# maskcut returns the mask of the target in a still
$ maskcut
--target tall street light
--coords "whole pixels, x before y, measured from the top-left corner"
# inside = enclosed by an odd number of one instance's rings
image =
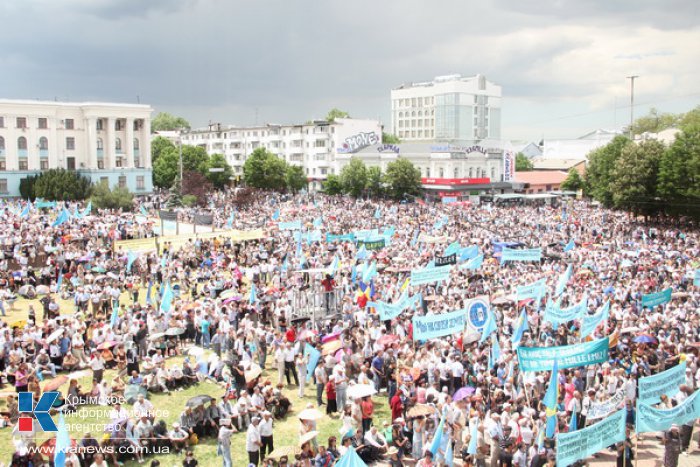
[[[638,75],[633,75],[626,78],[631,80],[630,81],[631,88],[630,89],[631,94],[630,115],[629,137],[633,142],[633,133],[634,111],[634,83],[635,79],[639,77]]]

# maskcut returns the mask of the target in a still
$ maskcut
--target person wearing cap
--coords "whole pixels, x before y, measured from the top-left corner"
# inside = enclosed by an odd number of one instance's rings
[[[263,458],[274,450],[273,427],[273,418],[271,412],[264,410],[262,413],[262,419],[259,425],[259,429],[261,441],[260,456]]]
[[[169,440],[175,452],[179,454],[187,445],[187,441],[190,435],[190,434],[182,428],[178,422],[175,422],[172,429],[169,434]]]
[[[223,467],[232,467],[231,450],[231,440],[232,436],[236,431],[231,427],[231,418],[222,418],[220,421],[220,425],[217,440],[217,450],[223,459]]]
[[[251,423],[246,432],[246,450],[248,454],[249,463],[257,466],[260,459],[260,449],[262,444],[259,430],[260,418],[256,416],[251,419]]]

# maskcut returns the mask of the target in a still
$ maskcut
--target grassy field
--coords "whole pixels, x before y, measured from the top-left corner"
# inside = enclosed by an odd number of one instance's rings
[[[305,398],[298,398],[298,387],[291,387],[284,390],[285,395],[291,400],[292,406],[285,420],[275,420],[274,439],[275,447],[292,446],[298,445],[299,420],[294,415],[306,407],[309,402],[315,404],[315,385],[306,385]],[[223,395],[224,389],[220,385],[206,381],[182,391],[175,391],[168,394],[149,394],[149,398],[157,410],[167,412],[165,419],[169,426],[178,419],[188,398],[202,394],[218,398]],[[222,464],[222,460],[216,454],[216,440],[204,437],[194,449],[195,456],[201,466],[213,466]],[[103,426],[109,419],[109,408],[95,406],[85,407],[90,411],[89,416],[82,419],[75,417],[67,417],[65,422],[97,426]],[[337,414],[335,416],[325,417],[317,422],[319,444],[326,444],[328,436],[339,436],[338,429],[342,425]],[[19,300],[14,304],[18,311],[8,312],[8,316],[2,319],[10,323],[26,318],[29,305],[33,304],[39,320],[42,308],[37,300]],[[245,447],[245,433],[234,434],[231,450],[234,464],[240,466],[248,463]],[[2,428],[0,432],[0,462],[9,463],[14,449],[12,442],[11,428]],[[375,424],[390,419],[390,413],[385,396],[375,397]],[[157,456],[163,466],[181,466],[183,457],[173,454]],[[91,371],[77,379],[84,391],[91,387]],[[263,374],[263,378],[268,378],[275,384],[277,380],[277,370],[268,368]],[[73,303],[61,300],[61,313],[73,313]],[[183,357],[179,356],[168,359],[167,367],[182,363]],[[105,371],[105,379],[109,381],[115,374],[114,370]],[[79,440],[84,433],[71,432],[71,436]],[[131,461],[124,464],[128,466],[138,466],[137,462]],[[36,437],[42,440],[47,438],[41,433]],[[3,391],[12,391],[12,388],[6,386]],[[91,432],[99,440],[99,433]],[[121,300],[130,300],[125,294]],[[4,407],[6,397],[2,397],[2,404]],[[65,391],[67,384],[60,388]],[[141,293],[142,300],[146,293]]]

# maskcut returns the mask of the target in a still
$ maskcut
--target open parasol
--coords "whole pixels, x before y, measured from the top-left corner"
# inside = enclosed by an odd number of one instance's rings
[[[320,411],[314,408],[303,409],[298,415],[298,418],[302,420],[321,420],[324,416]]]
[[[417,404],[408,411],[407,416],[411,418],[422,416],[427,416],[431,415],[436,412],[435,408],[426,404]]]
[[[299,446],[300,444],[300,446],[310,441],[318,436],[319,432],[314,430],[306,433],[300,436]]]
[[[468,387],[463,387],[459,389],[454,393],[453,398],[454,401],[458,401],[470,397],[475,392],[475,388],[467,386]]]
[[[260,366],[254,363],[253,363],[249,369],[245,371],[245,376],[246,382],[251,382],[262,374],[262,370]]]
[[[372,385],[366,384],[357,384],[350,386],[347,390],[347,395],[350,399],[354,399],[361,398],[373,395],[377,392]]]

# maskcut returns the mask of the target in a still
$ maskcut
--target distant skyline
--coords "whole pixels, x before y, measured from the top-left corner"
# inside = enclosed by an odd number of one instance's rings
[[[480,73],[503,87],[502,138],[507,139],[575,138],[598,128],[619,129],[629,123],[629,75],[639,75],[635,83],[635,116],[642,116],[653,106],[662,112],[686,112],[700,103],[700,2],[689,0],[648,0],[628,1],[496,0],[488,2],[399,0],[339,2],[314,2],[307,0],[226,1],[216,0],[26,0],[0,2],[0,15],[4,20],[4,45],[0,51],[0,98],[85,101],[141,102],[188,119],[194,127],[205,126],[209,121],[240,126],[267,123],[296,123],[325,116],[335,106],[358,118],[377,118],[390,127],[390,90],[404,83],[430,80],[436,76],[457,73],[468,76]]]

